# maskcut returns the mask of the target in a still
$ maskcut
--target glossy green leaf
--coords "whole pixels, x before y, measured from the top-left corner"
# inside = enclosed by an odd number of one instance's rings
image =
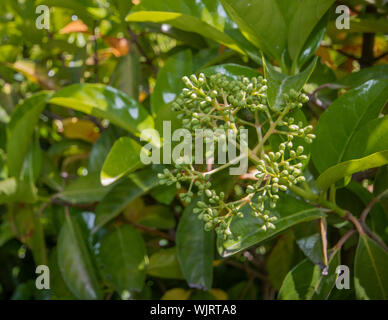
[[[335,284],[337,278],[336,269],[340,262],[340,252],[336,251],[332,256],[329,262],[328,270],[328,274],[324,275],[320,266],[314,264],[310,261],[306,259],[304,260],[296,266],[289,272],[284,281],[278,295],[278,299],[283,300],[323,300],[328,298]]]
[[[109,192],[112,186],[106,187],[102,186],[100,182],[98,173],[91,173],[86,176],[82,176],[71,182],[65,187],[63,191],[57,194],[57,198],[72,203],[89,203],[96,202],[102,200],[105,195]]]
[[[146,249],[144,241],[139,231],[130,226],[123,226],[114,229],[111,233],[107,234],[101,241],[101,245],[99,249],[99,257],[105,276],[118,292],[121,293],[125,290],[129,291],[134,290],[139,291],[143,289],[145,278],[145,272],[147,257]]]
[[[204,223],[198,219],[197,215],[192,212],[195,207],[198,199],[194,199],[184,211],[183,215],[178,225],[176,237],[177,254],[180,265],[185,278],[190,287],[205,289],[209,290],[212,286],[213,274],[214,244],[214,237],[212,232],[204,230]]]
[[[344,177],[349,176],[354,173],[381,166],[388,163],[388,139],[385,138],[388,136],[388,116],[375,119],[368,122],[357,130],[351,138],[348,144],[346,151],[343,156],[343,160],[348,160],[329,168],[318,178],[317,182],[319,186],[325,189],[338,180]]]
[[[324,0],[320,1],[310,0],[303,0],[299,1],[296,12],[293,16],[289,26],[288,35],[288,49],[290,56],[292,60],[297,60],[297,59],[309,36],[315,27],[330,7],[334,2],[334,0]]]
[[[27,99],[15,109],[7,126],[7,148],[8,168],[10,176],[18,177],[24,161],[24,159],[29,151],[31,144],[34,130],[40,115],[45,107],[47,102],[52,94],[43,91],[34,95]]]
[[[344,155],[344,160],[347,160],[364,157],[380,151],[388,150],[388,116],[383,117],[379,118],[370,121],[361,127],[359,129],[353,136],[349,143],[349,145]]]
[[[375,242],[364,235],[360,237],[359,243],[357,249],[355,259],[355,269],[354,274],[356,294],[358,299],[378,299],[384,300],[388,299],[388,253]]]
[[[312,158],[315,165],[319,172],[323,172],[330,167],[342,162],[351,140],[361,126],[369,121],[378,117],[388,98],[388,80],[370,80],[364,84],[346,93],[336,100],[321,117],[315,130],[316,138],[312,146]]]
[[[243,0],[233,1],[235,0],[221,0],[222,3],[225,9],[231,17],[238,25],[243,35],[251,42],[261,49],[268,55],[280,60],[286,48],[287,36],[286,23],[282,13],[276,1],[270,0],[253,1]]]
[[[102,185],[106,186],[111,184],[130,172],[132,172],[141,167],[144,166],[141,160],[140,155],[142,147],[136,142],[132,138],[126,137],[122,137],[115,142],[106,159],[102,168],[100,176],[101,181]]]
[[[87,242],[86,236],[83,232],[81,226],[75,217],[67,214],[58,239],[58,264],[65,282],[75,296],[80,299],[85,300],[94,300],[102,298],[102,292],[99,285],[97,272],[94,264],[91,250]]]
[[[362,70],[347,75],[343,77],[334,83],[348,87],[356,87],[361,85],[369,80],[388,79],[388,65],[378,65],[367,68],[361,69]]]
[[[293,89],[297,92],[301,90],[311,75],[314,69],[317,59],[315,59],[300,73],[294,76],[288,76],[279,72],[267,61],[264,58],[263,61],[265,76],[268,81],[268,87],[267,94],[269,105],[272,109],[277,111],[282,109],[284,106],[284,94],[288,94],[291,89]]]
[[[345,161],[331,167],[325,170],[318,178],[316,182],[321,190],[326,190],[333,184],[341,179],[345,177],[350,176],[355,173],[363,171],[369,169],[382,166],[388,163],[388,150],[374,153],[362,158]]]
[[[150,256],[149,263],[147,270],[147,274],[156,277],[170,279],[184,279],[184,277],[179,264],[177,257],[176,247],[172,247],[174,248],[162,249],[156,252]]]
[[[95,231],[114,218],[134,199],[146,193],[151,189],[159,185],[159,180],[157,177],[157,173],[150,168],[148,168],[129,175],[128,179],[124,180],[113,187],[111,191],[103,198],[96,208],[96,216]]]
[[[240,53],[245,53],[236,43],[235,40],[223,32],[223,27],[215,22],[212,16],[203,11],[204,13],[202,17],[199,4],[204,7],[204,2],[199,3],[192,1],[187,1],[187,3],[181,4],[177,2],[170,1],[166,1],[162,4],[152,1],[143,1],[136,12],[136,10],[127,16],[126,21],[131,22],[148,22],[168,24],[184,31],[198,33],[203,36],[218,42]],[[209,13],[207,7],[203,9]],[[188,2],[190,6],[186,6]],[[196,9],[193,8],[197,5]],[[214,17],[217,18],[216,14]]]
[[[315,26],[313,30],[310,34],[305,43],[303,48],[301,49],[300,54],[298,60],[295,59],[293,62],[295,71],[297,71],[314,55],[315,51],[319,48],[324,37],[326,33],[327,25],[329,19],[330,13],[330,9],[320,20]]]
[[[219,237],[217,240],[217,246],[219,254],[223,257],[227,257],[268,239],[281,232],[297,224],[302,222],[314,220],[324,216],[323,212],[316,208],[289,195],[282,195],[279,200],[276,209],[274,209],[273,214],[277,216],[278,220],[274,223],[276,228],[265,231],[261,230],[262,225],[260,219],[256,218],[251,215],[251,208],[249,205],[245,205],[242,209],[245,219],[233,218],[230,228],[232,233],[236,238],[236,240],[229,240],[225,241]]]
[[[148,114],[147,110],[136,101],[128,96],[123,92],[111,87],[100,84],[74,84],[60,90],[51,98],[50,103],[80,111],[97,117],[106,118],[114,124],[134,134],[139,136],[142,130],[146,129],[153,128],[154,124],[152,117]]]
[[[152,113],[156,114],[160,111],[162,106],[170,103],[175,100],[178,94],[180,93],[184,86],[182,79],[183,76],[189,75],[193,72],[192,59],[192,55],[190,50],[186,50],[177,53],[166,60],[164,67],[159,72],[156,81],[155,87],[151,96],[151,105]]]

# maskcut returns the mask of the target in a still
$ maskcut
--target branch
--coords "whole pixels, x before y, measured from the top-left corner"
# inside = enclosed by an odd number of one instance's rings
[[[369,237],[375,241],[387,252],[388,252],[388,247],[375,233],[371,231],[367,225],[365,223],[361,222],[362,227],[364,228],[365,232]]]
[[[240,264],[239,262],[232,260],[226,260],[225,262],[230,265],[245,271],[248,274],[260,279],[264,281],[267,281],[267,277],[264,275],[246,265]]]
[[[345,218],[351,222],[352,222],[354,226],[355,226],[357,230],[360,235],[365,235],[365,232],[358,219],[350,213],[351,212],[346,211],[346,215]]]
[[[356,230],[353,229],[349,231],[335,244],[334,249],[334,251],[333,252],[338,250],[341,249],[344,244],[352,235],[356,233]]]
[[[388,55],[388,51],[374,58],[374,62],[375,62],[383,58]]]
[[[173,242],[175,242],[175,237],[174,237],[169,234],[158,230],[154,228],[144,226],[144,225],[139,224],[130,221],[128,222],[136,228],[147,233],[162,237],[167,239]]]
[[[359,61],[362,59],[360,58],[359,58],[342,50],[343,49],[336,49],[337,52],[349,58],[354,60]]]
[[[327,232],[325,222],[323,218],[322,217],[319,221],[320,227],[321,239],[322,243],[323,255],[325,268],[324,270],[327,275],[328,260],[327,249],[328,245],[327,240]]]
[[[320,108],[324,110],[326,110],[328,106],[324,105],[322,101],[317,97],[317,93],[322,90],[327,88],[332,89],[337,89],[341,88],[341,86],[334,84],[328,83],[319,86],[309,95],[310,101],[316,105]]]
[[[362,213],[360,217],[360,221],[364,224],[365,224],[366,219],[369,213],[375,204],[377,203],[379,199],[377,198],[373,198],[366,207]]]

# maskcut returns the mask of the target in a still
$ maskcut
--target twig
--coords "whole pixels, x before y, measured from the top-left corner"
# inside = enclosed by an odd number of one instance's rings
[[[143,225],[135,223],[136,222],[128,222],[136,228],[142,231],[155,235],[160,236],[169,240],[173,242],[175,242],[175,238],[169,234],[158,230],[154,228],[147,227]]]
[[[252,277],[249,277],[249,279],[247,283],[244,287],[242,291],[241,291],[239,295],[239,299],[243,299],[246,295],[248,291],[248,290],[252,285],[254,281],[254,277],[250,276]]]
[[[365,235],[365,232],[363,228],[357,218],[353,216],[350,212],[346,211],[346,215],[345,218],[351,222],[353,223],[360,235]]]
[[[340,86],[335,84],[327,83],[317,87],[309,96],[311,102],[318,106],[320,108],[324,110],[326,110],[328,106],[324,105],[322,101],[317,97],[317,93],[322,90],[327,88],[334,89],[338,89],[342,87]]]
[[[246,265],[241,264],[236,261],[232,260],[226,260],[226,263],[230,265],[245,271],[247,273],[264,281],[267,281],[267,277],[264,275]]]
[[[62,117],[55,114],[47,110],[45,110],[43,111],[43,115],[44,115],[49,118],[55,120],[60,120],[64,119]]]
[[[327,232],[325,222],[323,218],[319,220],[321,237],[322,244],[323,254],[325,269],[326,271],[328,266],[328,262],[327,247],[328,247],[327,242]]]
[[[362,213],[360,217],[360,221],[364,224],[365,224],[366,219],[369,213],[375,204],[377,203],[379,199],[377,198],[373,198],[366,207]]]
[[[334,252],[340,249],[344,244],[352,235],[356,233],[356,230],[352,229],[353,230],[350,230],[335,244],[333,252]],[[330,256],[331,258],[331,255]]]
[[[378,243],[384,250],[388,252],[388,246],[373,232],[372,232],[366,224],[362,222],[361,224],[363,228],[364,229],[366,234],[372,239]]]
[[[374,62],[375,62],[383,58],[388,55],[388,51],[374,58]]]
[[[341,49],[337,49],[336,51],[341,54],[351,59],[358,61],[360,61],[361,58],[359,58],[342,50]]]
[[[61,200],[54,197],[53,197],[49,203],[67,207],[73,207],[83,209],[92,209],[92,211],[93,211],[96,205],[95,203],[89,204],[77,204]]]
[[[363,33],[362,50],[362,54],[360,60],[359,58],[360,67],[363,68],[367,67],[372,66],[375,61],[374,55],[375,33]],[[371,5],[367,5],[366,8],[366,13],[372,14],[376,14],[377,13],[377,9],[375,6]]]

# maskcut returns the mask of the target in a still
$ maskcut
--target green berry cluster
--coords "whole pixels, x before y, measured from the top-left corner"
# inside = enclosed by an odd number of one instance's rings
[[[277,217],[271,214],[271,209],[275,208],[281,192],[285,192],[288,188],[306,180],[302,173],[303,163],[309,158],[300,142],[302,138],[307,143],[311,143],[315,137],[312,133],[313,128],[309,125],[305,126],[302,122],[296,122],[292,115],[293,110],[301,108],[308,100],[307,96],[293,90],[283,95],[285,104],[280,110],[272,110],[269,106],[267,95],[267,80],[262,77],[255,77],[251,79],[244,77],[234,79],[218,74],[207,77],[202,73],[197,76],[184,77],[183,81],[186,86],[173,104],[173,108],[178,114],[178,118],[182,119],[183,126],[191,132],[194,137],[196,129],[209,129],[216,134],[204,138],[219,141],[227,138],[217,135],[217,128],[236,133],[241,129],[249,126],[254,127],[258,135],[257,145],[249,150],[249,159],[255,166],[254,175],[250,178],[241,177],[239,184],[245,192],[241,195],[226,196],[223,192],[217,192],[212,186],[212,174],[225,167],[212,163],[211,166],[178,163],[173,170],[166,169],[159,175],[160,183],[170,185],[175,184],[178,189],[182,188],[187,191],[179,194],[182,201],[189,203],[195,194],[202,197],[194,210],[200,220],[204,220],[205,230],[215,229],[218,235],[226,239],[233,237],[230,227],[233,217],[244,218],[244,208],[247,204],[252,208],[251,212],[261,223],[262,230],[274,228]],[[269,142],[269,138],[274,135],[281,136],[281,142],[275,151]]]
[[[240,110],[246,108],[253,111],[268,109],[265,104],[266,100],[267,80],[261,77],[252,79],[251,81],[247,78],[243,78],[236,80],[229,79],[221,74],[212,75],[208,80],[203,73],[197,78],[194,74],[189,77],[184,77],[183,80],[186,86],[178,97],[173,105],[174,110],[179,112],[178,117],[182,119],[184,127],[190,129],[210,128],[235,129],[236,114]]]

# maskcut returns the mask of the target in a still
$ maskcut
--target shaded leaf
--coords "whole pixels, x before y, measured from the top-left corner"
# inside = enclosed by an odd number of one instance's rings
[[[159,185],[159,180],[156,172],[149,168],[128,175],[128,179],[124,180],[116,185],[112,189],[101,201],[96,208],[96,217],[95,230],[96,230],[118,215],[132,200],[146,193],[151,189]]]
[[[189,75],[193,72],[192,59],[192,55],[190,50],[186,50],[177,53],[166,60],[164,67],[159,72],[156,81],[155,87],[151,96],[151,108],[153,114],[157,114],[163,105],[168,104],[174,101],[183,88],[184,84],[181,77]]]
[[[287,232],[284,236],[280,237],[274,246],[267,260],[267,270],[272,284],[275,289],[279,290],[285,277],[290,269],[292,265],[293,256],[294,250],[294,237],[292,232]]]
[[[131,291],[132,290],[141,291],[144,285],[145,277],[146,259],[146,249],[144,241],[139,231],[130,226],[123,226],[114,229],[111,233],[107,234],[101,241],[101,246],[99,250],[99,258],[101,262],[103,271],[108,280],[120,294],[125,290]]]
[[[82,176],[68,184],[63,190],[63,191],[57,194],[57,198],[72,203],[89,203],[96,202],[102,200],[105,195],[111,190],[112,186],[106,187],[102,186],[99,180],[99,173],[91,173],[86,176]]]
[[[99,285],[97,272],[94,264],[91,250],[87,242],[86,237],[77,219],[69,214],[67,214],[59,235],[57,248],[58,250],[58,264],[65,282],[75,296],[80,299],[87,300],[94,300],[102,298],[102,293]]]
[[[191,201],[189,206],[185,209],[182,217],[178,225],[176,237],[176,242],[178,258],[180,264],[185,278],[190,287],[205,289],[210,289],[212,285],[213,275],[214,243],[213,232],[205,231],[203,221],[199,220],[196,214],[192,213],[198,199]]]
[[[321,173],[330,167],[342,162],[351,140],[360,127],[369,121],[378,117],[388,98],[388,81],[384,80],[370,80],[364,84],[346,93],[336,100],[324,113],[320,118],[317,126],[315,130],[316,138],[312,146],[312,158],[315,166]]]
[[[355,258],[355,273],[354,271],[356,295],[358,299],[388,299],[388,253],[375,242],[364,235],[365,236],[360,236]]]
[[[184,277],[179,264],[177,257],[176,247],[172,247],[174,248],[162,249],[151,255],[148,266],[147,270],[147,274],[157,277],[161,278],[172,279],[184,279]]]
[[[40,92],[28,98],[16,108],[11,117],[11,119],[7,126],[7,152],[9,176],[18,177],[22,167],[23,163],[32,143],[33,132],[38,121],[40,115],[45,107],[47,102],[52,94],[46,92]]]
[[[336,269],[340,262],[340,252],[338,251],[333,253],[329,263],[328,275],[324,275],[320,266],[315,265],[310,261],[306,259],[304,260],[296,266],[289,272],[284,281],[278,295],[278,299],[285,300],[322,300],[328,298],[335,284],[337,278]]]

